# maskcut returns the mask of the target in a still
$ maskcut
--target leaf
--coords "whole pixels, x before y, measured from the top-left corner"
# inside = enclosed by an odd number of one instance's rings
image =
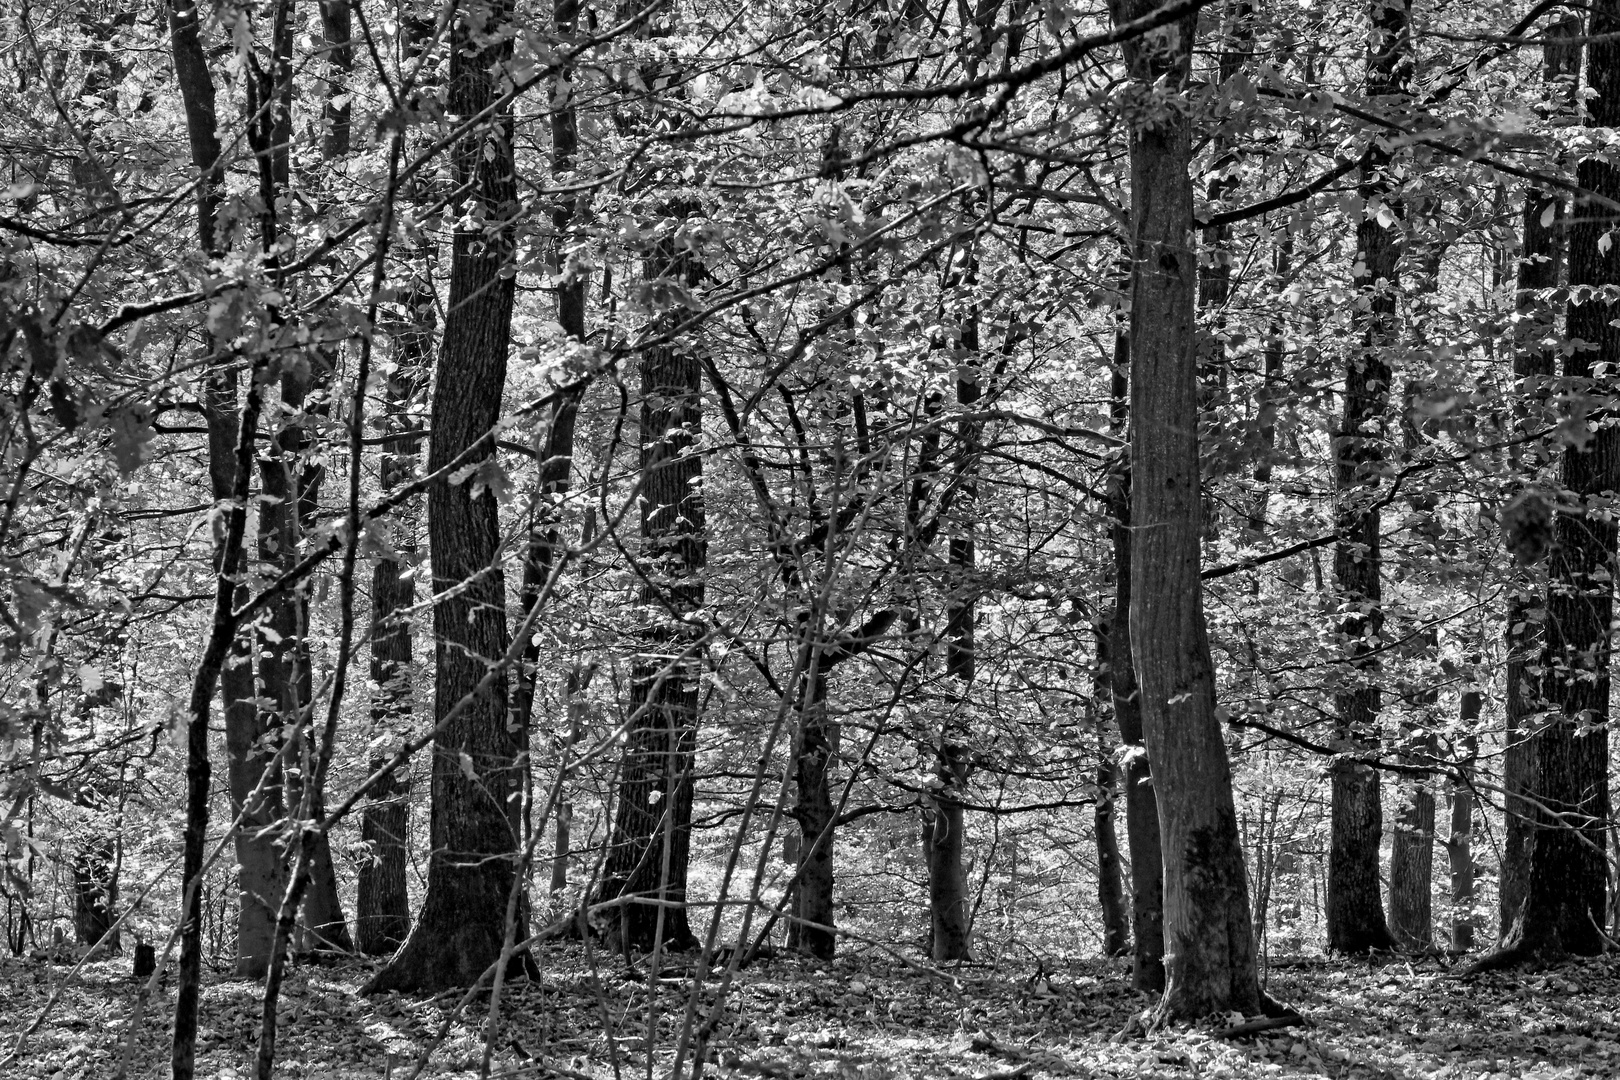
[[[1557,202],[1549,201],[1539,218],[1539,223],[1542,228],[1550,228],[1556,217],[1558,206]]]

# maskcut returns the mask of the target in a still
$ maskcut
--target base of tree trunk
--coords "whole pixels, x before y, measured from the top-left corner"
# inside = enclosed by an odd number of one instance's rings
[[[399,951],[361,988],[362,995],[383,992],[435,993],[476,984],[499,959],[505,939],[505,926],[498,920],[447,917],[447,912],[434,913],[431,902]],[[522,974],[538,977],[538,968],[527,948],[513,954],[507,976]],[[478,910],[478,905],[460,905],[463,912]]]

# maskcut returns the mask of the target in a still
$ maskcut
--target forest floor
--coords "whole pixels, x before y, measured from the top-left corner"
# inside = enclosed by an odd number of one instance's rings
[[[1500,1080],[1620,1076],[1620,958],[1601,958],[1533,974],[1499,973],[1460,982],[1438,961],[1397,959],[1371,963],[1273,962],[1267,975],[1270,994],[1304,1014],[1309,1024],[1244,1038],[1217,1038],[1215,1026],[1123,1035],[1151,1001],[1130,991],[1123,963],[1092,960],[1046,964],[1042,971],[966,967],[946,977],[873,950],[823,965],[794,958],[773,960],[741,971],[704,1074],[715,1078],[1008,1080],[1045,1077],[1296,1077]],[[283,991],[277,1076],[290,1078],[409,1077],[431,1044],[424,1077],[477,1076],[488,997],[458,1014],[455,995],[426,999],[356,993],[371,967],[357,963],[295,968]],[[594,980],[581,947],[565,945],[542,955],[543,978],[507,984],[494,1075],[602,1080],[646,1075],[648,978],[626,978],[622,960]],[[9,1079],[113,1077],[137,988],[124,959],[86,966],[5,1073]],[[222,1080],[250,1076],[259,1012],[257,984],[210,975],[204,987],[197,1076]],[[70,968],[41,961],[0,960],[0,1060],[38,1013]],[[173,981],[147,1006],[128,1075],[133,1078],[168,1076],[168,1023],[174,1000]],[[672,977],[657,984],[656,1051],[665,1073],[689,989]]]

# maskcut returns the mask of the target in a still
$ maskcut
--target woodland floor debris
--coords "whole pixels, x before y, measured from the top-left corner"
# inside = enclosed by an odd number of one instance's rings
[[[1300,1010],[1313,1025],[1234,1040],[1217,1038],[1220,1025],[1117,1038],[1151,1001],[1130,991],[1122,967],[1095,959],[1045,965],[1048,977],[1035,993],[1028,970],[966,966],[955,985],[870,953],[841,958],[829,967],[786,958],[740,973],[712,1048],[709,1077],[864,1080],[1071,1077],[1284,1077],[1383,1080],[1569,1080],[1620,1075],[1620,959],[1600,958],[1540,973],[1498,973],[1463,982],[1436,961],[1274,966],[1270,994]],[[594,981],[582,950],[571,946],[544,953],[540,981],[508,983],[496,1074],[542,1076],[541,1060],[564,1073],[609,1080],[614,1074],[608,1036],[625,1076],[640,1073],[648,1035],[646,979],[603,967]],[[409,1076],[420,1053],[440,1031],[456,995],[427,999],[356,993],[371,965],[297,968],[284,990],[277,1076],[303,1080]],[[14,1077],[65,1080],[112,1075],[135,991],[126,959],[91,965],[32,1040]],[[206,981],[199,1037],[199,1077],[247,1077],[260,1013],[258,985],[213,975]],[[7,1050],[68,969],[31,961],[0,962],[0,1029]],[[475,1077],[482,1052],[483,1009],[477,1006],[450,1025],[424,1076]],[[132,1078],[167,1076],[169,1008],[158,1002],[139,1035]],[[687,994],[679,985],[659,984],[655,1049],[665,1070]]]

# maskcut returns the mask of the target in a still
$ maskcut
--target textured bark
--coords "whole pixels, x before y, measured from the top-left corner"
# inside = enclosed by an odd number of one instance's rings
[[[628,948],[650,949],[658,942],[677,949],[696,945],[684,905],[690,842],[693,755],[696,743],[702,663],[701,634],[689,622],[703,605],[706,550],[701,458],[696,447],[701,424],[701,363],[690,349],[668,344],[648,351],[642,365],[640,427],[641,466],[640,513],[643,581],[639,598],[649,624],[643,630],[644,649],[633,658],[629,707],[632,719],[620,769],[614,824],[599,900],[625,899],[616,912],[620,936]],[[697,267],[675,236],[664,237],[646,269],[649,281],[673,276],[690,289]],[[684,207],[672,216],[683,221],[692,211]]]
[[[959,481],[954,506],[963,521],[948,543],[949,591],[946,629],[946,671],[951,701],[935,762],[935,777],[940,784],[926,813],[931,956],[938,963],[971,958],[971,907],[965,868],[965,813],[961,801],[970,774],[964,715],[976,671],[974,573],[976,554],[971,521],[977,490],[978,426],[970,420],[958,424]],[[965,409],[971,409],[981,395],[975,367],[957,381],[957,401]],[[979,322],[976,311],[961,326],[963,348],[971,355],[979,352]],[[976,257],[969,256],[968,285],[977,278]]]
[[[272,776],[253,805],[242,805],[261,777],[268,757],[256,708],[252,656],[244,641],[237,639],[217,675],[226,736],[228,786],[233,815],[241,815],[243,827],[232,837],[238,868],[237,955],[235,969],[239,976],[258,977],[266,970],[274,934],[275,908],[285,887],[285,869],[271,826],[283,817],[279,780]],[[223,186],[214,88],[199,34],[196,9],[171,2],[167,9],[176,77],[185,114],[192,162],[199,174],[196,209],[199,247],[208,256],[220,255],[216,222]],[[216,370],[206,380],[203,405],[208,434],[208,459],[211,496],[218,502],[231,498],[236,490],[236,449],[239,423],[235,375]],[[215,525],[215,544],[224,542],[223,521]]]
[[[1478,750],[1477,738],[1471,733],[1481,714],[1482,695],[1476,687],[1471,686],[1463,690],[1460,701],[1459,722],[1466,733],[1461,740],[1465,758],[1457,766],[1459,776],[1452,781],[1450,791],[1450,825],[1446,845],[1449,868],[1452,914],[1449,938],[1451,951],[1462,954],[1473,948],[1475,939],[1475,924],[1472,913],[1475,890],[1475,872],[1472,853],[1472,827],[1474,796],[1468,781],[1473,772]]]
[[[928,871],[931,954],[936,963],[968,959],[971,954],[970,901],[964,864],[964,813],[961,803],[949,795],[963,791],[969,776],[967,752],[961,744],[952,741],[943,744],[936,762],[935,776],[943,785],[934,800],[935,804],[925,819],[927,830],[926,854]]]
[[[1255,487],[1252,497],[1248,518],[1248,527],[1256,533],[1265,532],[1266,526],[1276,438],[1276,416],[1279,405],[1286,399],[1282,384],[1285,343],[1284,327],[1280,317],[1274,317],[1268,327],[1264,353],[1264,378],[1257,400],[1259,442],[1253,474]],[[1291,269],[1294,240],[1292,232],[1283,229],[1274,257],[1273,291],[1278,295],[1277,307],[1281,307],[1281,292]]]
[[[1196,424],[1199,409],[1194,312],[1197,258],[1192,248],[1191,122],[1185,110],[1145,107],[1132,118],[1131,149],[1133,295],[1131,313],[1131,522],[1135,532],[1131,562],[1130,639],[1140,690],[1143,729],[1158,796],[1165,885],[1165,989],[1158,1020],[1262,1010],[1244,859],[1241,849],[1225,744],[1215,710],[1215,685],[1200,586],[1200,475]],[[1180,93],[1188,76],[1197,20],[1187,19],[1124,46],[1134,86]],[[1116,0],[1112,10],[1116,23],[1153,11],[1154,0]]]
[[[415,513],[408,507],[393,527],[392,544],[397,557],[379,557],[373,567],[370,641],[371,723],[376,733],[407,733],[414,713],[413,630],[410,613],[415,601],[414,577],[403,576],[401,569],[414,563],[417,553]],[[403,767],[375,786],[363,806],[361,832],[369,854],[358,873],[356,930],[361,951],[373,955],[389,955],[406,940],[410,926],[407,878],[410,774]],[[382,423],[385,434],[400,438],[385,447],[380,464],[381,487],[385,493],[408,481],[415,471],[420,425],[411,418],[411,405],[423,387],[433,337],[434,299],[431,283],[422,277],[425,265],[409,286],[402,324],[394,334],[395,366],[385,385]],[[384,764],[383,756],[374,754],[369,764],[373,773]]]
[[[1506,644],[1505,746],[1502,769],[1505,807],[1503,844],[1499,873],[1500,936],[1508,934],[1528,892],[1531,852],[1536,834],[1521,796],[1529,791],[1539,765],[1533,716],[1540,712],[1539,661],[1544,639],[1541,617],[1545,613],[1546,583],[1539,569],[1514,566],[1507,599]],[[1525,191],[1517,281],[1517,315],[1513,362],[1516,385],[1515,433],[1523,437],[1550,420],[1547,407],[1556,354],[1546,341],[1558,332],[1556,310],[1538,294],[1558,285],[1565,244],[1564,195],[1529,187]],[[1544,47],[1544,79],[1550,90],[1549,113],[1568,103],[1567,81],[1579,71],[1580,48],[1563,40],[1580,34],[1580,20],[1573,18],[1550,24],[1545,32],[1551,40]],[[1514,463],[1524,484],[1537,483],[1548,463],[1539,442],[1528,442]]]
[[[1139,990],[1154,992],[1164,989],[1164,874],[1157,795],[1143,733],[1142,707],[1131,643],[1133,593],[1132,578],[1133,546],[1131,478],[1129,464],[1123,461],[1110,473],[1108,491],[1116,589],[1115,607],[1110,631],[1110,678],[1115,719],[1125,751],[1121,768],[1124,790],[1131,879],[1133,986]],[[1122,333],[1116,338],[1113,394],[1116,433],[1123,433],[1131,382],[1125,374],[1131,363],[1130,338]]]
[[[1390,910],[1389,929],[1397,944],[1404,949],[1425,951],[1433,947],[1432,914],[1432,879],[1436,805],[1433,792],[1422,779],[1405,786],[1402,802],[1396,812],[1390,870]]]
[[[405,944],[366,989],[432,992],[476,981],[500,957],[518,850],[519,737],[509,728],[505,671],[497,671],[482,693],[478,683],[509,647],[500,559],[501,532],[496,498],[468,474],[455,481],[443,477],[428,487],[429,539],[434,593],[445,597],[434,606],[435,690],[428,885],[423,908]],[[502,273],[511,253],[510,219],[517,210],[510,115],[497,113],[488,125],[464,139],[454,152],[457,183],[469,182],[482,214],[462,217],[454,235],[449,301],[431,408],[428,471],[438,471],[490,431],[500,414],[514,299],[514,278]],[[490,41],[460,17],[451,32],[448,110],[463,117],[479,113],[493,102],[498,91],[490,71],[511,57],[510,40]],[[481,8],[485,28],[504,24],[510,9],[498,3]],[[493,454],[488,440],[468,465]],[[487,225],[469,229],[479,216]]]
[[[1401,233],[1398,224],[1384,225],[1377,219],[1381,209],[1401,216],[1387,172],[1391,161],[1388,149],[1374,148],[1363,169],[1360,194],[1369,206],[1356,232],[1355,285],[1361,294],[1356,315],[1363,340],[1347,361],[1342,422],[1334,440],[1337,541],[1335,545],[1334,584],[1341,616],[1340,629],[1351,657],[1345,685],[1335,694],[1336,738],[1346,749],[1367,750],[1376,746],[1382,701],[1376,652],[1384,624],[1381,581],[1381,515],[1375,502],[1383,457],[1391,374],[1386,352],[1395,343]],[[1379,854],[1382,837],[1381,785],[1378,771],[1348,759],[1337,761],[1332,772],[1332,829],[1328,875],[1327,930],[1330,950],[1356,954],[1395,946],[1385,920],[1380,887]],[[1387,109],[1403,105],[1411,72],[1408,1],[1372,0],[1367,81],[1368,99]]]
[[[409,612],[416,602],[415,577],[402,571],[417,564],[420,500],[412,500],[387,524],[394,557],[379,557],[373,567],[370,633],[371,729],[404,735],[412,725],[415,708],[414,626]],[[414,477],[421,448],[420,429],[413,408],[427,385],[437,324],[436,293],[430,270],[436,244],[426,239],[406,255],[404,271],[408,276],[396,321],[385,327],[392,340],[394,365],[384,384],[381,424],[384,434],[395,440],[384,444],[379,463],[380,486],[386,493]],[[405,764],[376,786],[362,805],[361,834],[369,855],[357,872],[356,933],[360,950],[370,955],[390,955],[408,938],[411,922],[407,880],[411,771]],[[406,58],[414,63],[432,32],[431,24],[416,16],[401,19]],[[328,99],[328,138],[346,137],[347,105],[339,111]],[[383,754],[373,754],[368,764],[373,774],[387,762]],[[426,201],[425,185],[417,184],[408,193],[413,200]]]
[[[1547,709],[1535,738],[1535,765],[1526,785],[1536,804],[1527,807],[1533,832],[1524,897],[1506,932],[1502,950],[1479,963],[1488,967],[1510,962],[1547,963],[1571,954],[1590,955],[1603,951],[1607,896],[1608,741],[1611,635],[1617,529],[1603,493],[1620,489],[1620,429],[1585,424],[1586,439],[1564,449],[1560,475],[1565,500],[1578,510],[1557,514],[1550,562],[1540,692]],[[1594,298],[1568,306],[1565,327],[1575,347],[1565,355],[1563,374],[1572,386],[1612,394],[1612,372],[1620,360],[1620,329],[1616,329],[1617,305]],[[1587,32],[1588,123],[1599,128],[1620,125],[1620,1],[1604,0],[1591,6]],[[1569,239],[1570,287],[1620,285],[1620,251],[1600,243],[1620,222],[1609,206],[1577,197]],[[1577,184],[1607,200],[1620,199],[1620,167],[1589,158],[1577,165]]]
[[[833,804],[829,783],[829,764],[835,749],[827,713],[827,682],[834,664],[825,653],[803,678],[798,705],[799,727],[794,757],[797,801],[793,811],[801,832],[797,848],[798,878],[793,899],[796,921],[790,929],[789,946],[821,959],[832,959],[836,950],[833,853],[834,849]]]
[[[1541,691],[1550,709],[1537,742],[1533,792],[1542,806],[1533,811],[1537,834],[1530,856],[1529,889],[1510,935],[1523,949],[1543,957],[1568,952],[1587,956],[1602,951],[1607,897],[1607,866],[1609,670],[1617,524],[1609,513],[1558,514],[1550,566]],[[1585,346],[1565,355],[1563,375],[1575,386],[1612,394],[1613,371],[1620,362],[1620,305],[1593,300],[1570,306],[1566,316],[1567,336]],[[1607,128],[1620,123],[1620,2],[1606,0],[1592,5],[1587,31],[1588,123]],[[1581,506],[1607,507],[1606,493],[1620,488],[1620,430],[1605,424],[1593,430],[1584,446],[1572,445],[1564,450],[1561,480],[1567,496]],[[1620,284],[1620,252],[1602,243],[1620,222],[1620,216],[1596,202],[1578,199],[1569,236],[1570,286]],[[1600,159],[1586,159],[1577,166],[1577,183],[1608,200],[1620,199],[1620,168]]]
[[[1097,777],[1098,795],[1093,814],[1094,833],[1097,850],[1097,879],[1099,907],[1103,925],[1103,943],[1105,956],[1123,956],[1130,952],[1130,917],[1125,896],[1116,826],[1116,788],[1120,771],[1114,766],[1106,732],[1106,714],[1112,712],[1111,659],[1108,619],[1094,623],[1093,630],[1097,651],[1094,692],[1088,711],[1098,733],[1099,764]]]

